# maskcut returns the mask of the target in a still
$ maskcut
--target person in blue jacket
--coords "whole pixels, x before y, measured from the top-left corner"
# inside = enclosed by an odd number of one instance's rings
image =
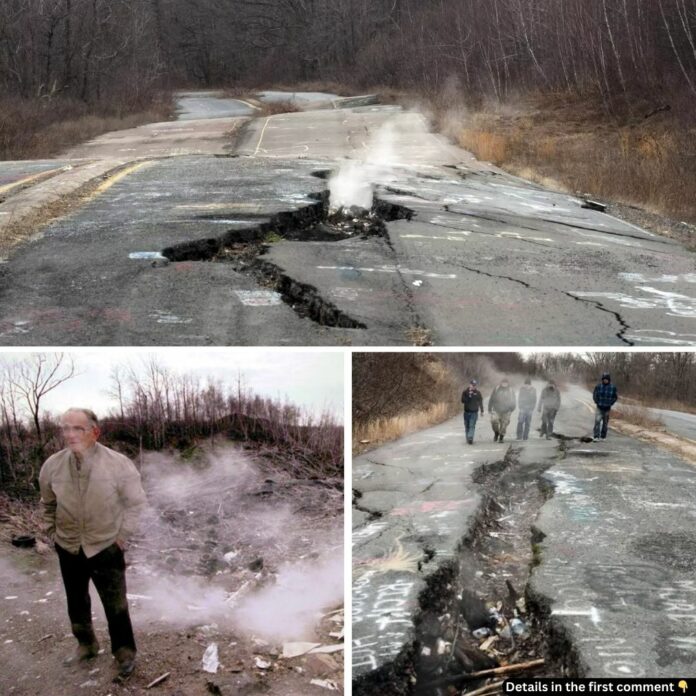
[[[603,373],[601,377],[601,382],[595,386],[593,394],[593,400],[596,406],[594,430],[594,439],[605,439],[607,434],[610,410],[618,398],[617,388],[611,382],[611,378],[609,373]]]

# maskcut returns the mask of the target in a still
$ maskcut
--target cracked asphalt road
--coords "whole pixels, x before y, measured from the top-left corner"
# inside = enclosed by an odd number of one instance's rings
[[[82,162],[116,158],[146,162],[78,209],[49,225],[38,239],[17,248],[3,267],[0,282],[0,339],[8,345],[172,344],[357,345],[408,345],[417,336],[436,345],[693,345],[696,341],[696,272],[693,254],[669,239],[658,237],[605,214],[581,208],[582,202],[504,174],[434,135],[422,115],[392,106],[366,106],[285,114],[248,121],[233,158],[227,133],[243,122],[251,107],[240,102],[189,93],[180,95],[183,120],[106,135],[67,154]],[[388,238],[351,238],[333,242],[285,241],[282,227],[263,258],[293,283],[316,288],[318,300],[367,328],[345,329],[321,325],[284,304],[259,281],[197,258],[156,268],[128,257],[134,250],[161,253],[172,246],[209,240],[209,248],[234,239],[236,232],[268,221],[275,213],[317,205],[312,195],[328,190],[327,182],[309,175],[316,170],[336,170],[348,158],[358,161],[362,178],[374,182],[377,198],[411,211],[410,219],[387,222]],[[15,181],[18,166],[29,174],[33,167],[0,164],[0,177]],[[16,198],[30,194],[31,188],[0,204],[1,213]],[[80,295],[86,313],[69,294]],[[252,294],[237,302],[236,290]]]
[[[481,489],[471,478],[477,467],[502,461],[509,449],[513,451],[512,466],[525,467],[539,462],[549,467],[544,475],[553,488],[553,495],[541,506],[534,526],[543,536],[534,553],[540,563],[533,570],[527,595],[546,609],[558,632],[568,638],[552,657],[560,671],[563,662],[589,677],[657,677],[692,673],[696,659],[696,584],[694,577],[696,550],[696,467],[652,445],[611,432],[606,441],[584,445],[579,439],[592,433],[593,413],[586,403],[586,390],[572,387],[565,392],[554,430],[566,439],[548,441],[537,438],[539,416],[535,413],[529,442],[495,445],[487,416],[478,422],[476,444],[467,447],[461,417],[406,437],[356,458],[353,465],[353,487],[356,492],[353,511],[353,674],[358,682],[391,663],[414,641],[414,620],[419,612],[419,595],[444,564],[450,563],[471,529],[481,502]]]

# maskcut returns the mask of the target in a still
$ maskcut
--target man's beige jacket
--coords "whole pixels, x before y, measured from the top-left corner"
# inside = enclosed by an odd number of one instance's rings
[[[97,443],[84,454],[78,468],[78,459],[67,448],[51,456],[42,466],[39,477],[41,496],[47,533],[62,548],[76,555],[81,547],[89,559],[118,540],[126,541],[137,528],[138,519],[146,503],[140,475],[133,463],[126,456]]]

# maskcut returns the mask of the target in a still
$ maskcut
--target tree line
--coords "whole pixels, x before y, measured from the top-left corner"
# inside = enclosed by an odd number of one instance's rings
[[[609,372],[623,397],[633,398],[647,406],[663,406],[696,410],[696,354],[687,352],[652,352],[648,353],[599,352],[595,353],[534,353],[527,355],[512,353],[355,353],[353,357],[353,423],[362,426],[374,420],[394,417],[427,408],[438,403],[448,403],[458,410],[461,393],[471,379],[478,379],[486,398],[490,389],[505,375],[515,380],[528,376],[542,380],[555,379],[560,384],[576,383],[591,388],[599,381],[602,373]]]
[[[157,450],[165,448],[187,449],[204,439],[233,439],[263,450],[274,460],[301,477],[341,478],[343,474],[343,428],[329,412],[314,417],[291,403],[260,396],[246,386],[240,373],[235,385],[203,380],[190,375],[174,373],[151,358],[138,369],[126,366],[115,366],[110,376],[110,394],[117,405],[100,419],[101,441],[133,457],[144,450]],[[10,490],[31,488],[35,483],[39,468],[46,457],[62,448],[59,415],[45,411],[46,396],[78,373],[73,361],[62,354],[36,354],[20,361],[5,364],[0,375],[0,487]],[[90,407],[88,403],[74,405]]]
[[[696,97],[696,0],[366,0],[70,0],[0,0],[0,84],[6,92],[27,97],[65,95],[88,101],[116,94],[135,101],[153,87],[191,85],[201,86],[258,85],[263,83],[335,80],[356,87],[388,85],[434,94],[456,93],[466,97],[491,96],[503,100],[520,92],[535,89],[601,94],[607,104],[626,95],[683,92]]]
[[[687,352],[611,353],[598,352],[583,354],[560,354],[538,353],[531,355],[527,361],[528,372],[533,375],[555,377],[560,380],[575,381],[590,387],[598,382],[603,372],[611,373],[613,382],[618,386],[621,395],[638,400],[647,406],[672,406],[695,410],[696,406],[696,354]]]

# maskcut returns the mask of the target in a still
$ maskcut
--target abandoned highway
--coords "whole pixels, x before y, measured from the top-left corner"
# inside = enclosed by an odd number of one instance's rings
[[[487,667],[488,656],[516,654],[517,659],[545,658],[542,676],[613,677],[664,677],[693,673],[696,656],[696,504],[696,470],[692,464],[657,446],[610,431],[607,441],[589,442],[594,418],[585,391],[571,386],[565,393],[552,441],[538,438],[539,416],[535,413],[529,441],[494,444],[488,416],[479,421],[475,445],[466,446],[461,417],[409,436],[355,458],[353,472],[353,693],[361,696],[386,693],[436,693],[456,675]],[[499,607],[497,630],[493,627],[485,604]],[[475,639],[471,629],[484,628]]]
[[[0,270],[0,340],[7,345],[626,345],[696,345],[696,273],[693,254],[676,243],[584,206],[582,200],[550,191],[497,170],[433,134],[421,113],[333,95],[286,95],[306,111],[261,117],[258,105],[211,93],[180,93],[178,120],[107,134],[47,162],[0,162],[0,245],[5,257]],[[375,202],[372,215],[335,219],[329,209],[332,201],[350,202],[366,189]],[[282,95],[268,93],[267,100],[276,102]]]

